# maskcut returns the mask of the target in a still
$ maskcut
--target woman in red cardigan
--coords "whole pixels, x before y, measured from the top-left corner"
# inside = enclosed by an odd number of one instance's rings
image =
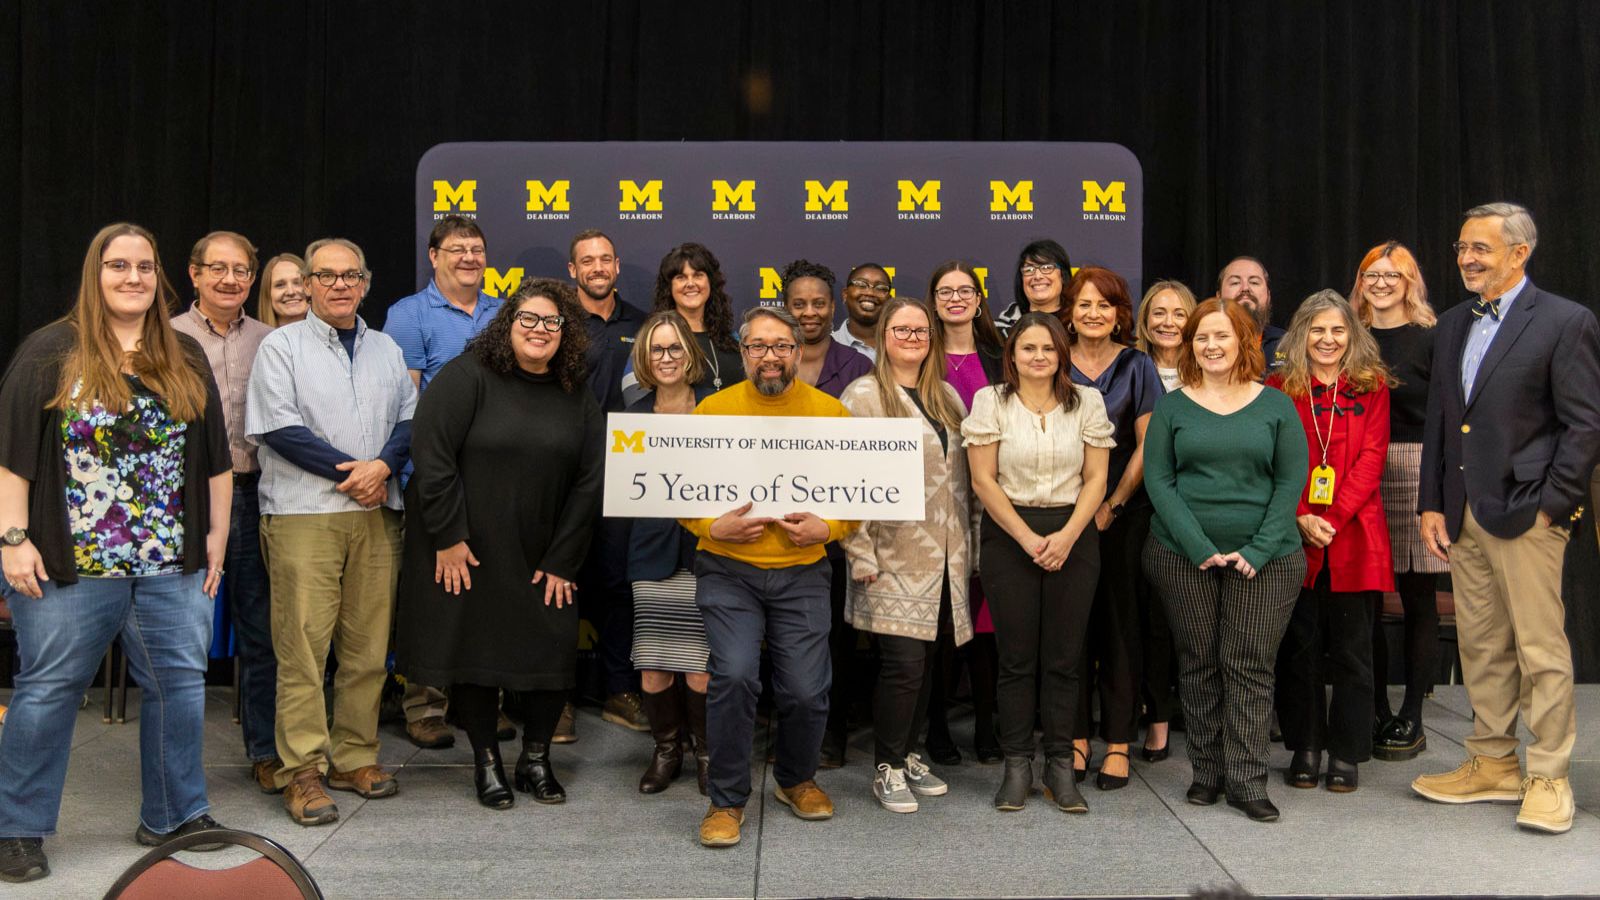
[[[1373,705],[1371,638],[1374,593],[1393,590],[1390,542],[1380,488],[1389,442],[1389,377],[1376,343],[1343,297],[1329,289],[1305,299],[1280,345],[1284,363],[1268,382],[1293,398],[1303,424],[1312,459],[1308,485],[1298,505],[1297,518],[1307,558],[1307,575],[1278,654],[1276,706],[1286,747],[1294,752],[1285,782],[1296,788],[1316,788],[1324,749],[1329,753],[1326,787],[1333,792],[1353,792],[1358,786],[1357,764],[1370,758]],[[1332,682],[1332,701],[1325,700],[1324,682]]]

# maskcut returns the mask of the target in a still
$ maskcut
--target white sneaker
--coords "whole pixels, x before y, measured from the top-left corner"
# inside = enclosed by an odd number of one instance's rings
[[[918,802],[915,796],[907,786],[906,770],[893,768],[887,763],[877,765],[878,773],[873,782],[874,796],[886,810],[897,813],[915,813],[918,809]]]
[[[909,753],[906,759],[905,777],[910,790],[921,796],[941,796],[948,792],[948,784],[932,773],[929,767],[921,761],[919,754]]]

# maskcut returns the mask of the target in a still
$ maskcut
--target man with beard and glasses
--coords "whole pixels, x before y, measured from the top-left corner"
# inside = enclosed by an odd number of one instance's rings
[[[1276,349],[1286,330],[1271,323],[1271,293],[1269,276],[1264,266],[1258,259],[1248,256],[1237,256],[1224,267],[1218,277],[1218,296],[1224,301],[1235,300],[1252,312],[1261,332],[1261,347],[1266,367],[1264,375],[1269,374],[1283,361]]]
[[[850,272],[842,294],[847,310],[846,320],[833,332],[832,338],[844,346],[862,354],[870,360],[875,358],[875,328],[881,308],[891,298],[893,291],[892,279],[884,267],[875,263],[867,262],[855,266]]]
[[[695,559],[696,601],[703,617],[710,652],[707,732],[710,748],[709,787],[710,805],[701,823],[700,840],[708,848],[738,844],[745,806],[751,791],[750,755],[760,683],[760,655],[763,639],[772,657],[776,713],[775,798],[804,820],[828,819],[833,815],[833,803],[814,781],[828,710],[832,674],[829,653],[830,617],[828,611],[831,571],[823,546],[853,532],[857,523],[825,520],[810,512],[796,511],[779,518],[752,516],[750,502],[717,517],[679,520],[699,538]],[[848,417],[841,402],[796,378],[803,356],[799,325],[786,309],[758,306],[745,314],[739,337],[748,379],[704,399],[695,410],[696,415]]]
[[[650,730],[631,657],[633,615],[631,590],[622,561],[627,557],[628,521],[601,517],[594,525],[589,552],[578,578],[581,614],[598,628],[597,651],[603,667],[607,697],[602,708],[602,719],[636,731]],[[575,234],[569,246],[568,272],[577,287],[589,340],[586,356],[589,386],[604,413],[625,411],[622,382],[636,337],[647,315],[622,299],[616,285],[620,272],[620,258],[611,239],[600,230],[590,229]],[[559,744],[577,740],[573,710],[569,703],[562,716],[552,741]]]

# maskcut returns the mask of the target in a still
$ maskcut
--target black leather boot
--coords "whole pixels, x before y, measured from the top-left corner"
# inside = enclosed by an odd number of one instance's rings
[[[1312,789],[1318,786],[1322,757],[1322,750],[1302,750],[1294,752],[1284,777],[1286,785],[1300,789]]]
[[[1326,777],[1326,786],[1328,791],[1342,793],[1354,792],[1358,787],[1358,766],[1354,763],[1348,763],[1330,755],[1328,762]]]
[[[506,780],[501,757],[497,746],[491,745],[474,751],[475,786],[480,804],[493,809],[509,809],[514,803],[514,795]]]
[[[649,722],[655,745],[652,758],[639,783],[640,793],[650,794],[662,792],[680,775],[682,764],[682,754],[678,743],[680,732],[680,714],[677,692],[670,687],[658,693],[643,692],[642,707]]]
[[[996,809],[1004,811],[1014,811],[1023,809],[1027,798],[1032,789],[1032,759],[1028,757],[1017,757],[1007,756],[1004,760],[1002,783],[994,799]]]
[[[706,736],[707,722],[707,695],[703,692],[697,692],[692,689],[685,689],[685,709],[688,727],[693,743],[693,754],[695,760],[699,792],[704,796],[708,794],[709,747]]]
[[[549,755],[549,745],[524,740],[522,752],[514,769],[514,782],[517,790],[531,794],[536,802],[547,804],[565,803],[566,797],[564,789],[555,777]]]
[[[1065,756],[1047,757],[1043,779],[1046,796],[1053,802],[1060,811],[1070,813],[1088,813],[1088,807],[1077,786],[1078,782],[1071,763],[1072,757]]]

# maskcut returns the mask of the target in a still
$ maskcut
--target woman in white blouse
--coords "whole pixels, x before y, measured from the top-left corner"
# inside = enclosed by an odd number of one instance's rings
[[[981,530],[982,584],[991,607],[999,653],[998,720],[1006,768],[994,805],[1001,810],[1021,810],[1032,787],[1033,727],[1036,704],[1042,720],[1046,795],[1064,812],[1088,812],[1074,779],[1071,741],[1078,699],[1081,655],[1099,570],[1098,532],[1092,525],[1094,513],[1104,497],[1113,429],[1097,390],[1072,384],[1067,335],[1055,315],[1028,312],[1010,332],[1003,361],[1003,382],[978,391],[962,430],[967,443],[973,488],[985,507]]]

